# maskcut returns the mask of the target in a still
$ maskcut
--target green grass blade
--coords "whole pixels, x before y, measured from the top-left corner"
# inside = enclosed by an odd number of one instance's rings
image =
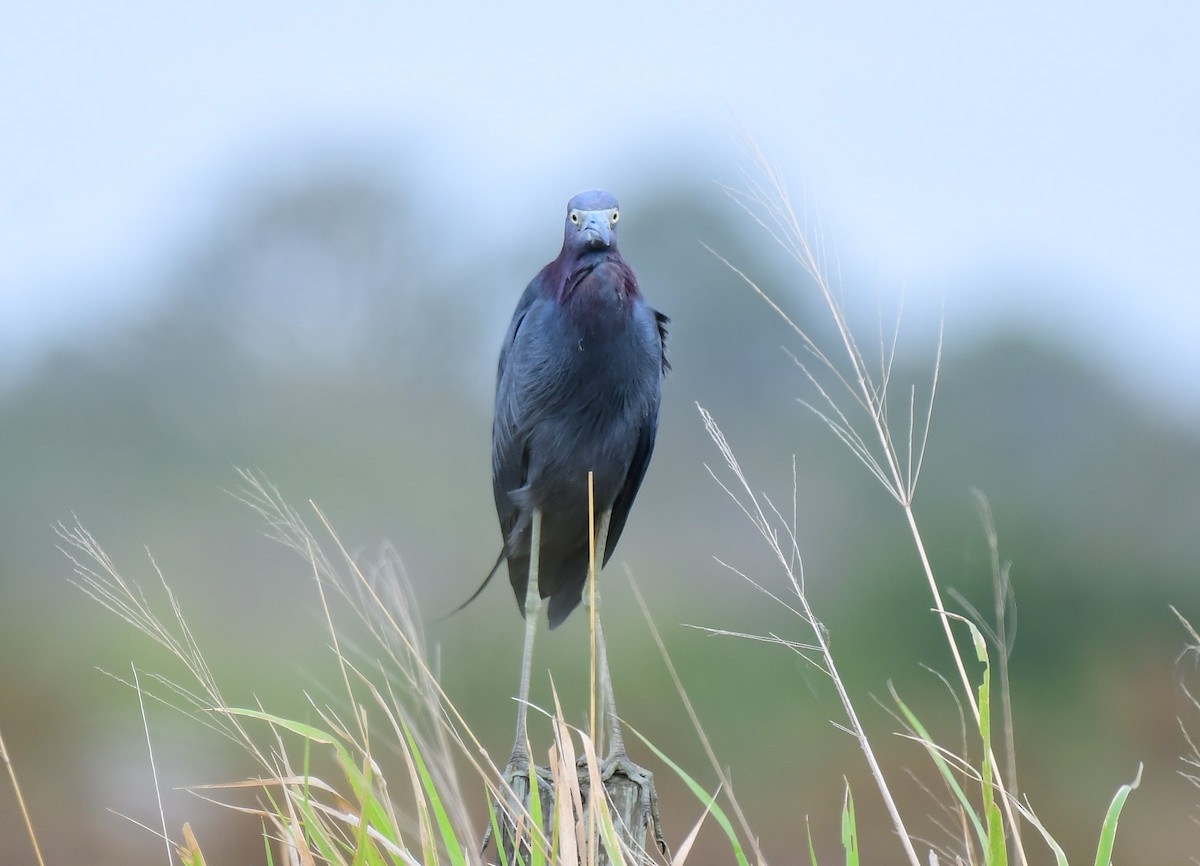
[[[1000,807],[996,801],[993,780],[995,771],[991,759],[992,749],[990,707],[990,662],[984,637],[976,625],[968,620],[963,620],[969,628],[979,661],[983,664],[981,682],[978,690],[979,728],[982,744],[981,774],[982,778],[983,811],[987,822],[987,841],[985,860],[986,866],[1007,866],[1007,851],[1003,817]]]
[[[842,814],[841,831],[843,845],[846,855],[846,866],[859,866],[859,856],[855,814],[853,798],[850,788],[847,782]]]
[[[269,866],[274,866],[273,852],[271,842],[271,836],[264,820],[262,823],[262,831],[265,853],[265,863]]]
[[[1102,829],[1095,862],[1096,866],[1110,866],[1112,850],[1114,845],[1118,820],[1121,812],[1130,793],[1140,785],[1143,766],[1140,764],[1135,779],[1130,783],[1122,786],[1118,790],[1108,809]]]
[[[338,740],[326,731],[309,724],[288,719],[258,710],[239,708],[222,708],[220,712],[230,715],[264,721],[290,731],[316,743],[338,746]]]
[[[402,730],[408,745],[409,752],[415,764],[429,803],[433,810],[441,839],[453,866],[466,866],[466,860],[462,845],[458,839],[450,818],[442,802],[433,779],[419,750],[414,737],[408,725],[401,721]]]
[[[1037,829],[1045,842],[1055,854],[1055,860],[1056,866],[1068,866],[1068,860],[1062,848],[1052,836],[1033,811],[1022,811],[1023,817]]]
[[[344,862],[344,858],[339,854],[339,850],[343,847],[339,841],[330,837],[326,831],[325,825],[308,800],[302,800],[297,803],[298,825],[308,842],[316,848],[321,858],[329,863],[339,863]]]
[[[618,834],[611,815],[607,809],[602,803],[602,798],[594,801],[599,809],[597,825],[599,833],[608,855],[609,861],[616,866],[625,866],[625,859]]]
[[[363,771],[343,743],[329,732],[315,726],[257,710],[241,708],[222,708],[223,713],[262,721],[297,735],[305,740],[306,760],[305,775],[307,779],[308,748],[310,744],[327,745],[334,750],[336,761],[352,790],[359,809],[360,824],[356,834],[357,842],[352,852],[352,863],[359,864],[367,862],[363,858],[375,848],[369,843],[368,826],[380,832],[391,841],[398,844],[394,830],[391,835],[387,832],[391,825],[386,809],[374,791],[369,773]],[[308,794],[300,802],[303,825],[313,843],[325,858],[338,863],[332,856],[335,849],[343,847],[343,843],[328,836],[318,815],[308,804]]]
[[[529,778],[530,825],[528,829],[530,844],[530,866],[546,866],[547,859],[553,860],[553,853],[557,848],[554,837],[562,828],[557,827],[557,822],[553,822],[552,829],[551,849],[548,853],[539,841],[544,825],[543,806],[541,796],[540,784],[536,767],[531,759],[529,766]],[[519,851],[519,844],[514,849]]]
[[[749,862],[730,820],[715,801],[715,796],[710,795],[704,788],[652,743],[635,729],[629,729],[664,763],[673,770],[698,799],[706,809],[710,810],[714,818],[725,833],[730,843],[736,860],[739,866],[749,866]]]
[[[496,805],[489,794],[487,798],[490,824],[492,833],[491,838],[499,859],[500,866],[509,866],[508,858],[503,845],[501,843],[500,823],[497,814]]]
[[[291,732],[309,741],[322,745],[328,745],[334,748],[342,766],[356,767],[349,753],[337,738],[325,731],[312,725],[292,720],[257,710],[238,708],[222,708],[221,713],[263,721]],[[355,776],[359,775],[356,769]]]
[[[927,730],[913,712],[893,690],[892,697],[907,722],[926,749],[943,779],[970,820],[982,850],[987,850],[987,834],[976,810],[959,783],[957,777]]]

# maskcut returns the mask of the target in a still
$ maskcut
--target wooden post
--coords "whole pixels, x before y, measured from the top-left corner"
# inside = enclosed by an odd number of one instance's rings
[[[603,785],[613,823],[625,863],[629,866],[652,863],[645,846],[652,815],[657,815],[657,804],[653,799],[653,787],[630,778],[618,769]],[[522,863],[529,864],[530,843],[529,822],[531,813],[530,787],[528,776],[515,776],[512,781],[512,799],[496,811],[501,832],[499,843],[507,863],[513,866],[518,862],[513,855],[519,852]],[[585,840],[581,836],[595,826],[596,837],[585,842],[597,853],[596,866],[611,866],[612,861],[600,834],[598,820],[593,824],[588,813],[592,806],[590,778],[586,767],[578,767],[577,779],[584,811],[580,814],[572,807],[574,826],[557,828],[560,834],[566,832],[576,833],[582,866],[588,866],[581,857]],[[557,795],[572,796],[569,790],[556,791],[548,770],[538,769],[535,774],[539,779],[539,805],[542,817],[544,838],[552,839]],[[558,862],[559,851],[548,852],[548,861],[556,866],[577,866]],[[660,830],[656,827],[655,840],[660,839]]]

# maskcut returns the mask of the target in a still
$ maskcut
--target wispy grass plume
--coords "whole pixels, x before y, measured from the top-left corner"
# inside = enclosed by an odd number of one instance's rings
[[[549,752],[550,799],[534,784],[528,810],[512,814],[513,792],[437,679],[408,579],[394,550],[386,546],[372,565],[364,566],[345,549],[318,506],[310,502],[313,526],[260,476],[244,471],[235,496],[260,516],[268,535],[299,555],[320,600],[326,638],[336,661],[340,689],[322,689],[326,700],[307,695],[308,717],[299,721],[260,705],[237,705],[226,699],[164,575],[149,557],[157,585],[150,591],[124,578],[93,536],[78,523],[58,526],[62,549],[74,565],[74,580],[83,591],[163,648],[182,665],[184,676],[176,680],[135,667],[131,678],[115,677],[136,690],[139,700],[165,703],[240,747],[257,766],[257,774],[247,780],[194,786],[190,790],[203,798],[251,816],[262,823],[267,864],[408,864],[465,866],[484,863],[480,834],[488,825],[497,839],[503,821],[513,821],[513,848],[494,852],[503,866],[533,866],[550,863],[627,866],[651,862],[655,855],[628,847],[618,829],[592,736],[566,722],[556,699],[550,719],[555,741]],[[202,845],[186,823],[180,841],[168,840],[165,814],[161,835],[183,863],[198,866],[204,862]],[[493,808],[487,821],[472,820],[470,804],[507,803],[508,815]],[[684,866],[693,847],[687,844],[668,862]],[[722,813],[703,795],[703,816]]]
[[[1061,850],[1017,793],[1007,661],[1014,632],[1014,610],[1007,564],[1001,565],[995,527],[985,498],[977,499],[991,554],[995,596],[995,626],[989,626],[968,606],[975,623],[948,611],[913,506],[925,462],[942,362],[941,332],[925,385],[901,384],[895,375],[900,321],[888,332],[881,326],[874,348],[866,351],[852,326],[835,268],[819,243],[820,227],[811,228],[792,202],[779,170],[748,137],[745,148],[750,165],[739,188],[726,189],[729,195],[799,265],[804,285],[820,299],[833,330],[828,346],[813,337],[741,267],[721,259],[784,320],[798,339],[800,352],[791,356],[815,397],[803,402],[856,458],[902,512],[957,674],[953,695],[968,709],[978,760],[974,761],[937,745],[898,695],[893,694],[909,736],[924,745],[949,791],[962,829],[956,853],[944,852],[951,862],[1028,864],[1021,833],[1023,819],[1036,828],[1059,859]],[[725,471],[708,470],[762,536],[779,564],[792,593],[786,601],[743,573],[734,571],[798,615],[813,631],[812,645],[769,635],[755,638],[775,642],[807,658],[834,683],[845,718],[839,725],[856,737],[909,864],[919,866],[921,862],[890,785],[837,666],[826,629],[807,597],[793,503],[790,521],[766,495],[755,492],[713,415],[698,405],[703,423],[724,461]],[[1099,853],[1110,851],[1118,813],[1136,782],[1121,788],[1102,829]],[[969,675],[958,636],[965,631],[983,669],[981,682]],[[992,726],[998,694],[1005,764],[998,762]],[[994,663],[989,657],[984,633],[998,651]],[[855,836],[853,809],[847,808],[846,818]],[[997,690],[990,683],[993,663],[999,680]],[[847,844],[847,857],[857,856],[856,847]],[[936,849],[929,850],[930,862],[939,862]],[[969,796],[963,780],[976,790]]]

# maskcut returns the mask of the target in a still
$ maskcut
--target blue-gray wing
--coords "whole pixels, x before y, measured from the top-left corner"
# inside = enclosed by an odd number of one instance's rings
[[[624,482],[615,499],[611,510],[603,564],[607,564],[615,549],[647,470],[654,448],[658,426],[659,404],[659,391],[656,387],[653,404],[638,432],[638,438],[632,460]],[[659,384],[670,366],[666,356],[666,345],[668,316],[653,310],[660,360]]]
[[[522,356],[522,349],[516,339],[530,309],[539,298],[540,274],[526,289],[519,302],[503,342],[498,362],[492,448],[493,489],[497,512],[505,542],[509,540],[520,516],[520,508],[511,495],[525,484],[528,465],[527,444],[525,434],[528,424],[521,398],[529,368],[529,359]]]
[[[528,312],[538,297],[539,275],[527,288],[520,300],[501,347],[497,371],[496,402],[493,429],[493,490],[504,541],[499,556],[479,586],[469,598],[446,616],[450,616],[466,607],[480,595],[509,555],[509,541],[520,518],[520,509],[509,494],[524,485],[527,462],[523,435],[519,432],[523,426],[518,398],[521,360],[513,356],[517,335]]]

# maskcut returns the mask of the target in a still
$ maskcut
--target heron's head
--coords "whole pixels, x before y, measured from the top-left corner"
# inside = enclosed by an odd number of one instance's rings
[[[617,226],[619,218],[619,207],[616,197],[607,191],[591,190],[576,195],[569,201],[564,231],[564,248],[580,253],[589,250],[601,250],[615,248],[617,244]]]

